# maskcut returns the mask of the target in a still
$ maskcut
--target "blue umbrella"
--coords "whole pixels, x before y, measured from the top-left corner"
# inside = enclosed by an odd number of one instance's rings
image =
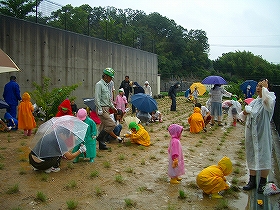
[[[133,95],[131,98],[131,103],[140,111],[147,112],[149,113],[153,111],[157,110],[157,103],[155,99],[154,99],[149,95],[141,93],[140,93]]]
[[[241,84],[240,87],[243,93],[246,94],[248,85],[250,86],[250,91],[251,89],[252,94],[254,94],[256,90],[257,82],[253,80],[247,80]]]
[[[217,84],[222,85],[227,84],[226,80],[220,76],[209,76],[204,79],[203,80],[201,83],[204,84]]]
[[[0,99],[0,109],[9,108],[9,105],[2,99]]]

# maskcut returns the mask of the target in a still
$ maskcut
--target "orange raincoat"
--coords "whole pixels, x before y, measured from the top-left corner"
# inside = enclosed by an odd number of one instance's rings
[[[225,156],[219,161],[218,165],[212,165],[204,169],[197,175],[196,182],[199,187],[207,194],[211,194],[221,192],[219,191],[225,190],[229,188],[228,183],[227,185],[225,176],[229,175],[231,173],[232,169],[232,164],[231,160],[227,157]]]
[[[30,101],[31,97],[30,96],[26,91],[22,96],[22,100],[19,105],[18,108],[18,127],[19,129],[30,130],[36,127],[36,123],[32,112],[34,111],[34,108],[31,102]]]
[[[131,138],[130,139],[132,143],[136,143],[144,146],[150,146],[150,138],[149,134],[141,124],[138,124],[139,130],[135,132],[133,132],[130,134],[125,134],[126,139],[127,138]]]
[[[194,109],[194,113],[188,118],[188,121],[190,125],[190,132],[193,133],[198,133],[203,130],[204,126],[205,128],[204,120],[202,116],[201,111],[199,107],[195,107]]]

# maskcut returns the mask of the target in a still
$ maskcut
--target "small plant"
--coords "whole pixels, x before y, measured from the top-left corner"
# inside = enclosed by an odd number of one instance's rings
[[[140,145],[137,147],[141,150],[144,150],[146,148],[142,145]]]
[[[141,165],[145,165],[146,164],[144,159],[141,160]]]
[[[23,140],[20,144],[22,145],[20,146],[25,146],[26,144],[25,140],[24,142]]]
[[[4,164],[0,163],[0,169],[1,171],[4,167]]]
[[[115,178],[116,182],[121,183],[123,183],[124,180],[123,177],[119,174],[115,176]]]
[[[90,177],[90,178],[94,178],[99,176],[99,172],[95,170],[96,171],[91,172]]]
[[[127,199],[124,199],[126,207],[135,207],[136,203],[131,199],[129,198],[125,198]]]
[[[127,167],[125,171],[128,173],[133,173],[133,168],[129,167],[128,169]]]
[[[191,152],[194,152],[195,150],[191,148],[189,148],[187,149]]]
[[[110,146],[108,149],[108,152],[112,152],[112,148]]]
[[[150,156],[150,160],[156,160],[156,159],[155,155],[151,155],[153,156]]]
[[[119,155],[119,160],[124,160],[125,158],[126,157],[122,154]]]
[[[101,195],[102,197],[102,191],[100,187],[95,187],[95,195],[100,197]]]
[[[160,150],[160,153],[163,154],[166,152],[164,150]]]
[[[72,189],[76,187],[76,185],[77,185],[75,180],[71,180],[69,184],[65,187],[67,187],[67,189]]]
[[[217,146],[217,149],[218,151],[222,149],[221,148],[220,146]]]
[[[16,184],[15,185],[11,187],[7,190],[7,194],[14,194],[19,192],[19,186],[20,185]]]
[[[238,178],[237,177],[233,177],[231,182],[233,182],[231,183],[236,185],[238,182]]]
[[[184,191],[183,190],[179,190],[179,196],[177,196],[181,199],[185,199],[186,197],[186,195]]]
[[[111,166],[110,162],[106,161],[103,163],[103,164],[105,168],[110,168]]]
[[[45,173],[43,173],[41,177],[41,181],[45,181],[45,183],[48,179],[49,175]]]
[[[229,207],[228,200],[224,199],[220,199],[219,202],[215,208],[215,210],[220,210],[229,209]]]
[[[67,168],[70,169],[74,169],[74,164],[70,162],[67,163]]]
[[[26,170],[23,168],[21,168],[19,172],[20,175],[22,175],[26,174]]]
[[[143,186],[144,187],[140,187],[139,186],[138,191],[142,192],[147,190],[147,187]]]
[[[234,168],[236,169],[232,172],[235,174],[239,174],[240,173],[240,169],[238,168]]]
[[[199,143],[202,144],[204,142],[201,140],[199,140]]]
[[[47,198],[46,199],[46,195],[42,192],[37,192],[37,194],[36,199],[42,202],[45,202]]]
[[[198,187],[196,183],[194,182],[192,182],[188,184],[189,187],[193,189],[198,189]]]
[[[67,207],[69,210],[73,210],[77,208],[78,204],[78,201],[72,200],[68,200],[67,202],[66,200]]]
[[[131,146],[132,145],[131,141],[125,141],[124,144],[126,146]]]

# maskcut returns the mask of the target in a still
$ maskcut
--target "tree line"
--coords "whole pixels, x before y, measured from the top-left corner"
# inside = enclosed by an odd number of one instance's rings
[[[37,10],[38,7],[44,0],[0,0],[0,13],[6,15],[39,23],[62,29],[106,40],[116,43],[158,54],[158,65],[159,73],[163,79],[174,78],[187,78],[191,76],[197,79],[202,79],[209,75],[219,75],[223,76],[229,81],[235,81],[247,79],[257,79],[264,76],[276,83],[279,79],[280,65],[272,64],[248,51],[240,51],[224,53],[222,56],[213,61],[208,58],[208,54],[210,49],[206,32],[202,30],[186,29],[179,25],[174,21],[156,12],[147,15],[144,11],[128,9],[118,9],[114,7],[91,7],[87,3],[75,8],[69,4],[61,7],[60,9],[53,11],[47,16]]]

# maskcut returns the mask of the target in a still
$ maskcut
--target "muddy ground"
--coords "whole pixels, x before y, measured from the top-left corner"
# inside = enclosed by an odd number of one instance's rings
[[[28,162],[29,143],[34,134],[30,137],[24,137],[23,132],[19,130],[0,134],[0,197],[1,209],[75,209],[94,209],[98,210],[117,209],[221,209],[225,208],[232,209],[248,209],[248,195],[244,192],[237,190],[247,182],[247,173],[244,148],[244,125],[238,123],[237,127],[227,126],[220,127],[216,125],[207,127],[208,131],[197,134],[192,134],[187,131],[188,126],[187,119],[192,112],[193,104],[182,97],[177,99],[177,112],[169,112],[171,100],[167,98],[158,99],[159,109],[163,115],[163,123],[153,123],[145,126],[151,137],[152,146],[146,147],[132,144],[127,140],[122,145],[116,142],[110,143],[111,151],[97,151],[97,156],[94,163],[89,163],[86,159],[74,164],[70,161],[62,160],[60,172],[47,174],[43,172],[34,171]],[[237,187],[225,194],[223,199],[212,199],[202,193],[195,183],[196,176],[203,168],[217,163],[225,155],[230,157],[234,165],[233,173],[226,178]],[[185,129],[181,140],[185,159],[186,174],[182,178],[181,184],[175,185],[170,184],[167,174],[168,157],[167,150],[170,138],[166,128],[172,123],[177,123],[183,125]],[[124,124],[123,134],[127,131],[127,126]],[[204,103],[207,98],[200,98],[200,102]],[[227,121],[225,116],[223,122]]]

